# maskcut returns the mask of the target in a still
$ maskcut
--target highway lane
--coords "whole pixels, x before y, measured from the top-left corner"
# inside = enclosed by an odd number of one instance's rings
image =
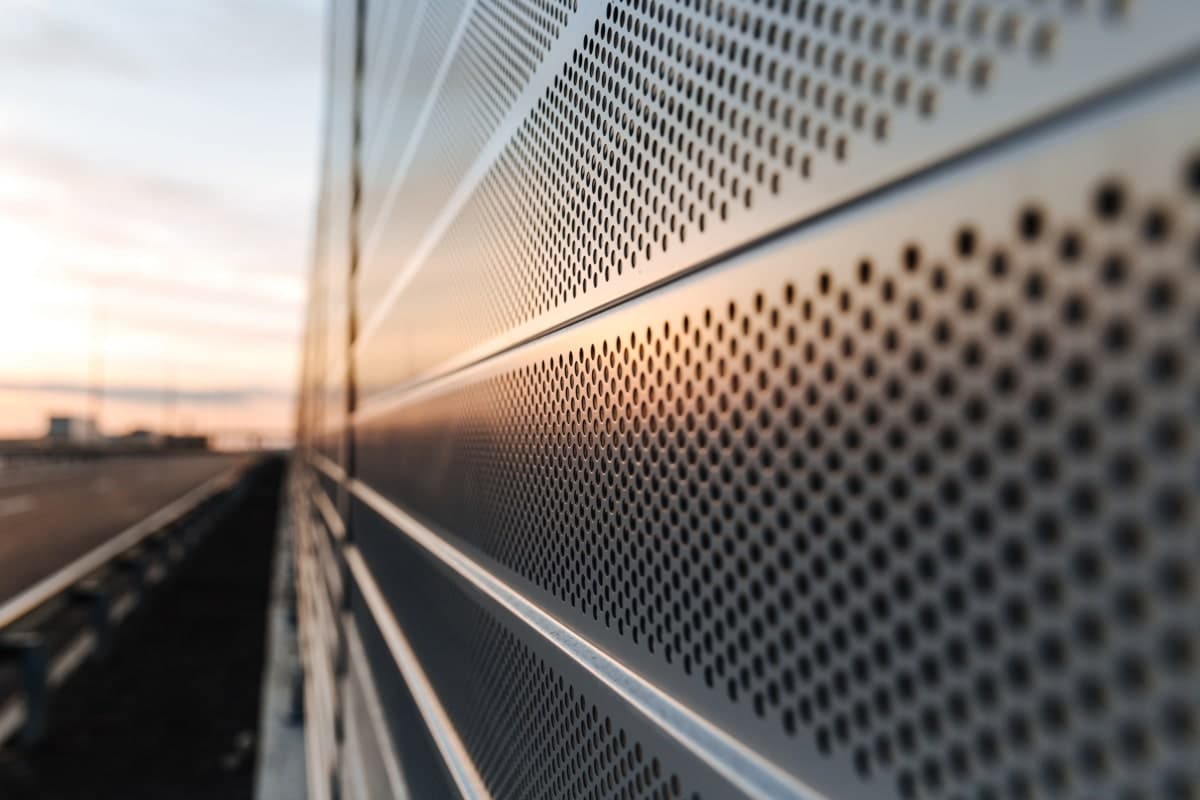
[[[236,463],[238,457],[221,454],[192,454],[85,462],[54,468],[41,467],[0,473],[0,603],[9,598]]]

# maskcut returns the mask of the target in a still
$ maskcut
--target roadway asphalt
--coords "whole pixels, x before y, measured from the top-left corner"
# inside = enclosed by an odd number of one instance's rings
[[[238,457],[221,454],[194,454],[103,460],[0,472],[0,604],[4,601],[231,466]]]

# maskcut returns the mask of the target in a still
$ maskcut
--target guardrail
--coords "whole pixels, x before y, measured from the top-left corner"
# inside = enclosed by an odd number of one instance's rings
[[[0,748],[16,736],[26,743],[36,742],[46,732],[48,695],[93,656],[106,652],[112,630],[131,614],[151,587],[160,583],[222,516],[217,507],[227,508],[236,500],[252,467],[243,461],[194,489],[0,605]]]

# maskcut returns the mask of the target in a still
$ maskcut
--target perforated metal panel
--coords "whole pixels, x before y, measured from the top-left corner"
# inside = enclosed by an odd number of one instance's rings
[[[724,782],[704,769],[683,772],[689,762],[663,734],[647,728],[605,690],[531,634],[508,624],[502,611],[444,573],[429,556],[395,532],[387,522],[360,504],[356,505],[354,517],[363,550],[455,725],[472,759],[493,795],[548,798],[573,797],[682,798],[735,796]]]
[[[413,182],[410,202],[443,211],[443,226],[429,231],[424,225],[369,254],[386,272],[398,295],[383,294],[390,286],[374,279],[361,283],[363,396],[476,359],[680,270],[688,269],[764,235],[1001,134],[1194,45],[1200,26],[1190,2],[931,2],[634,2],[590,4],[572,27],[574,46],[510,115],[498,156],[463,187],[461,201],[442,210],[433,181]],[[457,124],[472,125],[476,115],[466,114]]]
[[[372,120],[368,97],[414,86],[402,133],[364,130],[364,190],[352,293],[351,402],[348,474],[313,456],[305,461],[347,498],[348,543],[381,596],[367,613],[352,589],[356,618],[394,625],[402,645],[374,646],[372,668],[415,681],[419,708],[397,709],[450,771],[430,792],[499,797],[1190,798],[1200,796],[1200,70],[1200,10],[1178,0],[1106,1],[813,0],[415,3],[411,36],[391,6],[375,11],[429,64],[389,53],[388,35],[366,31],[363,120]]]
[[[1147,123],[1068,133],[941,186],[906,191],[872,208],[427,388],[362,425],[358,459],[362,478],[519,578],[587,634],[643,663],[806,775],[827,765],[904,796],[953,792],[1096,790],[1107,778],[1167,775],[1194,789],[1195,683],[1197,543],[1194,513],[1197,321],[1200,145],[1168,110],[1196,100],[1191,91],[1175,96]],[[1128,141],[1156,142],[1156,153],[1122,151]]]

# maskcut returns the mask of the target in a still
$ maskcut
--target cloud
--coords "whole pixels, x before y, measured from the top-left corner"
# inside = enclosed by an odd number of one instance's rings
[[[313,62],[313,41],[320,42],[324,26],[324,3],[320,0],[210,0],[197,6],[195,13],[203,16],[202,24],[213,33],[213,41],[221,42],[221,46],[207,51],[214,59],[208,68],[235,72],[242,80],[249,74],[268,80],[280,78],[290,79],[306,74]],[[227,57],[230,50],[242,54],[242,59],[233,60]]]
[[[235,219],[244,216],[222,193],[210,185],[114,164],[104,164],[40,142],[10,135],[0,135],[0,171],[70,191],[78,206],[86,208],[98,215],[113,211],[127,211],[138,206],[157,215],[170,215],[182,217],[219,216]],[[246,220],[247,228],[258,220]],[[26,196],[27,209],[33,207]]]
[[[103,73],[109,77],[136,79],[146,74],[142,64],[124,48],[103,33],[62,15],[52,4],[29,4],[17,9],[7,9],[5,13],[11,21],[0,29],[0,63],[23,71]]]
[[[182,273],[173,275],[152,275],[93,271],[79,269],[66,272],[78,281],[109,293],[135,294],[144,305],[147,301],[168,302],[184,299],[192,306],[209,306],[219,314],[233,307],[244,306],[253,308],[260,317],[274,311],[287,312],[289,319],[302,303],[302,285],[300,279],[286,280],[241,276],[236,281],[232,279],[215,282],[206,282],[196,279],[202,277]]]
[[[72,192],[87,195],[101,195],[118,201],[129,196],[139,196],[147,192],[160,193],[169,204],[183,201],[195,203],[205,192],[197,185],[187,186],[177,180],[144,174],[131,175],[127,169],[110,165],[105,166],[95,161],[43,142],[7,134],[0,134],[0,167],[4,172],[47,187],[69,188]],[[29,204],[29,197],[19,198]]]
[[[300,318],[274,319],[247,319],[245,314],[238,318],[218,306],[202,309],[207,313],[184,316],[181,309],[143,307],[136,308],[127,306],[119,309],[119,317],[114,316],[113,321],[126,329],[143,331],[215,346],[226,346],[239,343],[244,346],[251,344],[285,345],[275,349],[290,358],[299,346]]]
[[[218,253],[226,264],[248,273],[294,276],[299,280],[303,273],[293,256],[274,260],[281,244],[304,238],[309,226],[307,215],[294,219],[245,209],[225,191],[208,184],[121,165],[95,161],[62,148],[0,132],[0,199],[0,214],[34,226],[50,225],[57,240],[68,234],[86,244],[126,251],[158,249],[166,236],[172,249],[194,254]],[[16,190],[4,192],[4,180]]]
[[[55,0],[51,2],[17,2],[6,6],[0,18],[0,64],[28,73],[51,73],[145,81],[198,72],[219,79],[235,74],[240,81],[274,81],[302,78],[313,64],[313,41],[320,41],[323,18],[323,0],[205,0],[182,5],[164,2],[148,5],[142,0],[107,0],[101,5],[92,0]]]
[[[292,397],[293,392],[266,387],[227,387],[207,389],[174,389],[163,386],[116,385],[103,387],[104,398],[142,405],[160,405],[167,401],[199,405],[215,405],[238,406],[264,401],[287,400]],[[77,382],[0,381],[0,391],[14,391],[44,394],[89,395],[93,390],[91,386]]]

